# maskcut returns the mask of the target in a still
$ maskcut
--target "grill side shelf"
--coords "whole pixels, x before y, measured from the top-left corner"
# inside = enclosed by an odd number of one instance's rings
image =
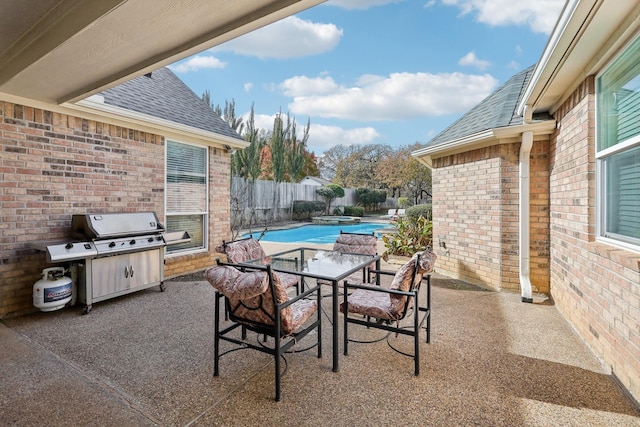
[[[170,232],[162,233],[165,243],[168,245],[178,244],[183,243],[187,243],[191,241],[191,237],[188,232],[184,231],[179,231],[175,232]]]

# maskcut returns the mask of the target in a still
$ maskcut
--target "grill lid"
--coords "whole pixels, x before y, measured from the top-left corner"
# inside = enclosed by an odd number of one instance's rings
[[[137,212],[133,213],[106,213],[76,214],[72,215],[72,237],[78,239],[88,239],[92,240],[119,237],[144,235],[162,232],[166,229],[159,222],[155,212]]]

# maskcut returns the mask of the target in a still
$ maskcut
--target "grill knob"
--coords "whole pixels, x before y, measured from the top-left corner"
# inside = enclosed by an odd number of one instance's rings
[[[161,236],[157,236],[156,239],[157,241],[161,241],[162,239],[162,237]]]
[[[115,247],[116,245],[116,243],[112,241],[113,242],[110,242],[108,246],[111,248]]]
[[[73,243],[70,242],[66,244],[65,247],[66,249],[70,249],[73,248],[74,244],[73,246]]]
[[[136,242],[136,240],[134,239],[129,242],[131,244],[129,245],[134,245]]]
[[[154,241],[153,237],[149,237],[148,240],[149,243],[152,243]]]

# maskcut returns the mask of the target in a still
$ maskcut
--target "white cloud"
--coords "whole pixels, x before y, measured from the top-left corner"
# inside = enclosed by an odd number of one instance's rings
[[[254,114],[254,122],[255,128],[264,130],[269,132],[273,130],[274,121],[277,114],[270,115],[262,114]],[[246,123],[250,116],[250,112],[248,112],[243,115],[243,121]]]
[[[453,113],[463,113],[477,104],[497,87],[498,81],[488,74],[478,75],[458,73],[440,74],[418,73],[395,73],[385,77],[368,75],[360,80],[359,84],[349,87],[337,84],[329,77],[313,78],[297,76],[287,80],[280,85],[283,91],[294,99],[288,106],[290,112],[295,115],[362,121],[386,121],[438,116]]]
[[[334,6],[349,10],[353,10],[358,9],[362,10],[367,9],[371,7],[380,6],[388,4],[400,3],[405,0],[330,0],[323,4]]]
[[[202,69],[220,69],[225,67],[226,63],[213,56],[207,55],[195,55],[186,60],[169,66],[171,70],[177,73],[185,73],[198,71]]]
[[[338,44],[343,35],[343,30],[332,24],[315,23],[301,19],[295,16],[291,16],[222,44],[211,49],[212,53],[223,50],[247,56],[253,56],[261,58],[275,58],[280,59],[310,56],[330,51]]]
[[[349,145],[370,144],[374,142],[380,135],[375,128],[369,127],[346,129],[335,126],[329,126],[311,123],[309,133],[308,146],[309,150],[317,153],[321,153],[339,144],[348,146]]]
[[[525,1],[503,0],[442,0],[442,4],[458,7],[463,15],[471,13],[475,14],[477,21],[493,26],[516,25],[528,25],[532,31],[546,34],[550,34],[566,1],[564,0],[547,0]]]
[[[514,60],[512,60],[507,66],[508,69],[519,70],[521,69],[521,67],[520,63]]]
[[[492,64],[488,61],[479,59],[474,52],[469,52],[463,57],[458,61],[458,64],[464,66],[472,66],[477,68],[482,71],[488,68]]]
[[[255,85],[251,82],[248,82],[244,84],[243,87],[245,91],[245,92],[249,92],[254,86]]]
[[[309,150],[318,154],[323,152],[338,144],[350,145],[375,143],[373,142],[381,136],[376,129],[372,127],[367,127],[348,129],[336,126],[331,126],[316,124],[312,122],[310,126],[308,143],[307,144]],[[269,132],[272,131],[276,113],[272,115],[264,114],[254,114],[254,123],[256,128]],[[250,112],[246,112],[241,118],[246,122],[249,118]],[[301,129],[302,125],[306,125],[306,121],[298,127]]]
[[[335,83],[331,77],[322,77],[312,78],[304,76],[296,76],[286,80],[278,86],[280,87],[284,95],[294,98],[300,96],[305,96],[310,94],[315,95],[330,95],[340,90],[339,86]]]

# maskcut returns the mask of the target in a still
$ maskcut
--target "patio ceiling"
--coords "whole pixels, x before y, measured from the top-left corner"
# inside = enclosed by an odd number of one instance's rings
[[[36,2],[20,0],[4,0],[0,6],[0,92],[15,96],[48,103],[60,104],[79,100],[115,85],[172,63],[320,3],[325,0],[40,0]]]

